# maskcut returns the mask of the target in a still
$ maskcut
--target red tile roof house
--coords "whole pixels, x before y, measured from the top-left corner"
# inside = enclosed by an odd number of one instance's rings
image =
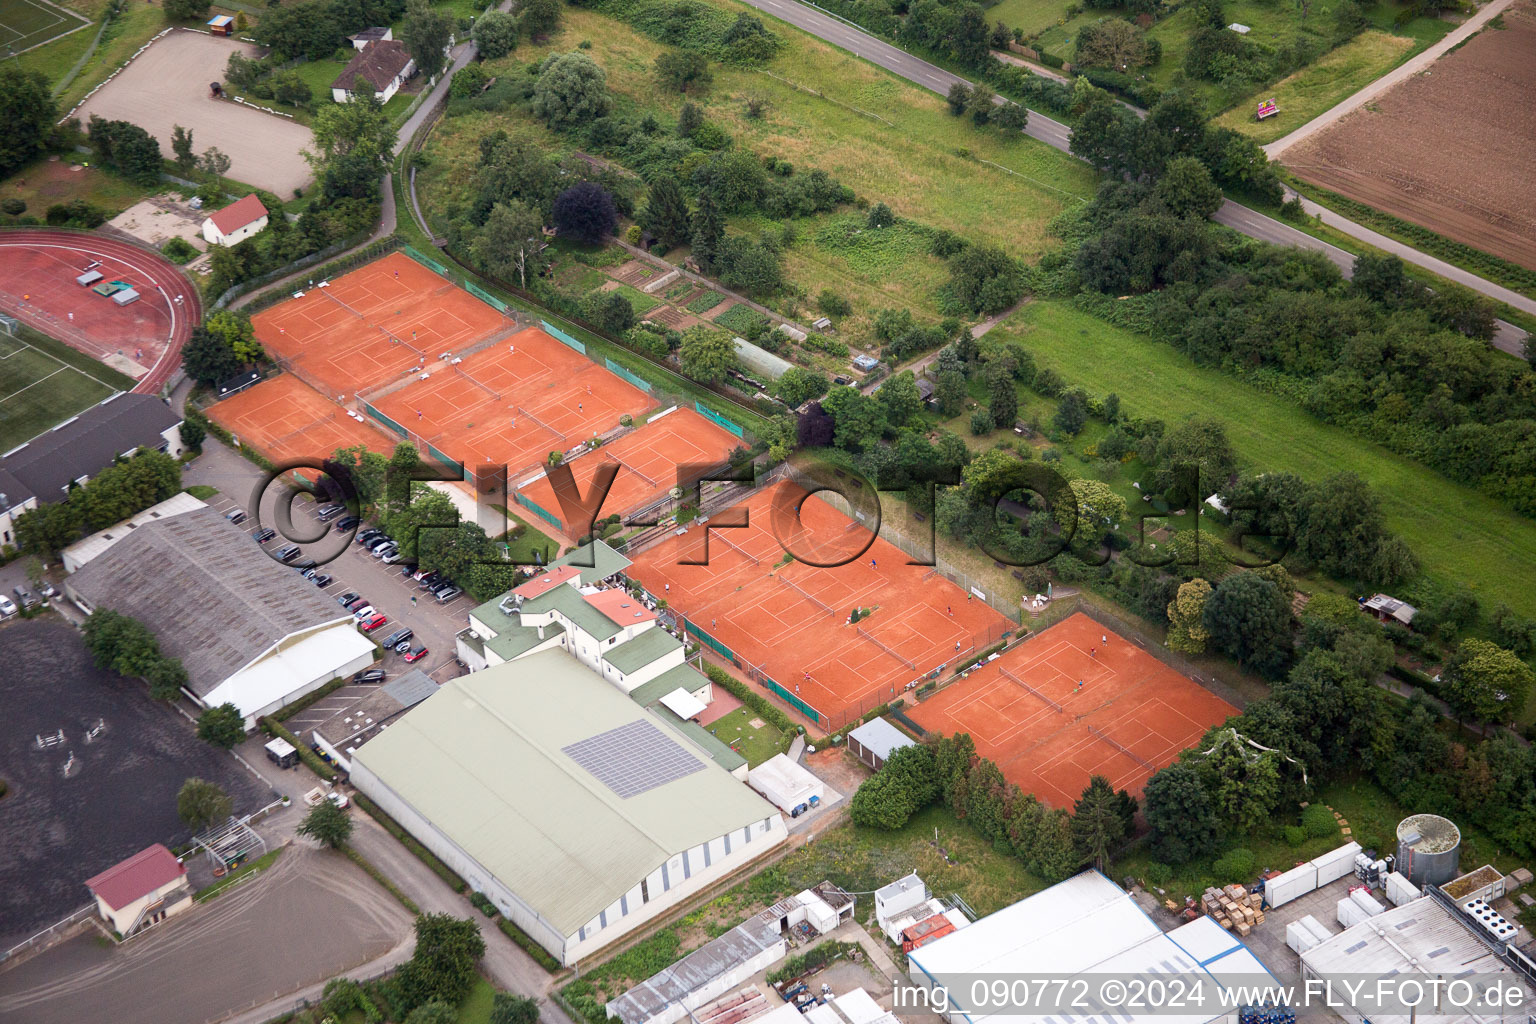
[[[352,58],[332,85],[333,101],[340,103],[348,102],[363,89],[371,90],[381,103],[386,103],[415,71],[415,64],[402,43],[394,39],[366,43]]]
[[[268,223],[268,212],[255,194],[251,194],[214,213],[205,220],[202,229],[203,238],[211,244],[231,246],[252,236],[264,229]]]
[[[185,868],[163,844],[154,844],[86,881],[86,885],[95,897],[103,920],[124,939],[192,906],[192,895]]]

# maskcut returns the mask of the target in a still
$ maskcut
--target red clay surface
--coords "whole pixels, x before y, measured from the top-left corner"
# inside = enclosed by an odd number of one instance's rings
[[[434,363],[444,352],[456,352],[511,327],[511,322],[492,308],[403,254],[394,253],[331,281],[325,288],[316,287],[251,317],[256,336],[268,352],[281,357],[290,367],[333,397],[354,395],[394,381],[418,365]]]
[[[471,468],[489,464],[519,472],[545,460],[551,451],[564,451],[589,438],[618,427],[622,413],[638,417],[653,405],[652,398],[537,328],[529,328],[466,357],[456,366],[438,367],[426,381],[415,381],[378,399],[374,404],[379,410],[449,456]]]
[[[252,446],[274,462],[305,458],[322,460],[330,457],[337,449],[363,445],[386,456],[392,452],[397,439],[365,422],[354,421],[346,411],[290,374],[282,374],[259,383],[207,409],[210,417],[237,437],[242,444]]]
[[[123,241],[94,234],[59,230],[0,231],[0,262],[5,268],[0,281],[0,310],[98,360],[118,354],[146,368],[133,390],[138,393],[157,393],[179,366],[181,348],[202,317],[198,291],[175,265],[155,253]],[[75,283],[75,278],[98,260],[106,281],[125,280],[135,287],[142,297],[125,308]]]
[[[616,465],[620,468],[596,517],[628,513],[664,496],[678,482],[678,467],[691,464],[721,465],[741,440],[691,409],[679,408],[661,415],[619,439],[569,463],[579,494],[587,497],[597,470],[604,465]],[[514,490],[563,521],[566,516],[548,478],[542,471]],[[568,542],[589,531],[586,524],[567,524],[571,532],[561,530]],[[697,471],[688,474],[688,479],[697,479]]]
[[[923,729],[944,734],[969,733],[979,754],[995,762],[1008,780],[1053,807],[1071,807],[1094,774],[1105,776],[1113,785],[1139,795],[1153,771],[1170,763],[1210,727],[1237,713],[1237,709],[1082,613],[1077,613],[941,690],[907,712]]]
[[[803,501],[803,490],[788,481],[755,493],[746,503],[713,515],[707,531],[697,525],[638,554],[628,574],[735,653],[820,713],[818,724],[833,731],[876,703],[886,702],[931,673],[997,641],[1017,626],[981,600],[977,600],[927,566],[909,564],[907,555],[820,499]],[[874,611],[856,626],[846,622],[855,606]],[[716,528],[730,520],[745,510],[745,528]],[[827,564],[857,554],[848,564],[820,568],[801,559]],[[778,566],[788,546],[798,559]]]

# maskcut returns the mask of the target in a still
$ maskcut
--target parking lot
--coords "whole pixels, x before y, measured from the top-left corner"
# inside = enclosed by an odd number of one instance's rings
[[[205,483],[220,490],[207,504],[224,514],[239,506],[248,515],[238,527],[252,535],[267,527],[279,534],[260,546],[271,555],[291,540],[299,541],[303,554],[319,563],[319,570],[334,577],[321,590],[334,598],[357,592],[388,620],[369,635],[378,642],[402,627],[414,632],[413,643],[426,645],[428,653],[413,665],[405,662],[401,654],[388,651],[379,665],[391,680],[409,668],[417,668],[441,682],[463,672],[455,659],[454,636],[465,627],[472,600],[462,594],[443,604],[400,571],[403,564],[386,565],[349,540],[353,533],[338,534],[331,524],[319,522],[315,514],[319,506],[306,495],[292,501],[290,526],[279,526],[277,486],[264,489],[260,516],[250,515],[253,492],[263,477],[262,471],[209,438],[203,454],[187,470],[183,479],[189,484]]]

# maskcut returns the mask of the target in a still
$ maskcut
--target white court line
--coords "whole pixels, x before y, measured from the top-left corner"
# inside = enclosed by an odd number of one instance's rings
[[[54,371],[46,376],[35,381],[0,399],[0,403],[2,403],[16,397],[26,390],[48,380],[53,376],[72,368],[65,365],[61,365],[60,369]]]

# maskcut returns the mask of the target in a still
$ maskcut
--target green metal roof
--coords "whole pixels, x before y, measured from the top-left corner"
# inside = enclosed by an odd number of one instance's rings
[[[642,631],[639,635],[612,648],[603,655],[604,659],[622,673],[633,672],[682,647],[682,643],[658,625]]]
[[[733,771],[748,762],[745,758],[696,722],[678,720],[675,715],[669,717],[664,708],[659,714],[676,731],[681,733],[702,750],[717,764],[727,772]]]
[[[538,627],[527,627],[515,625],[497,634],[493,639],[485,642],[485,646],[507,661],[520,657],[540,644],[564,633],[564,627],[558,623],[552,623],[544,627],[544,637],[539,637]]]
[[[697,691],[710,681],[689,665],[685,664],[668,670],[655,678],[630,691],[629,697],[646,708],[656,703],[662,697],[680,688],[690,693]]]
[[[773,815],[775,810],[717,763],[701,760],[702,768],[624,799],[562,751],[566,746],[642,720],[675,735],[682,730],[644,709],[560,649],[455,678],[356,753],[355,759],[518,895],[555,928],[569,936],[673,855]],[[689,758],[697,752],[681,744]]]
[[[520,624],[516,616],[510,616],[501,610],[500,604],[507,594],[503,594],[482,604],[471,610],[470,617],[482,623],[495,633],[499,634],[508,630],[518,628]]]
[[[580,585],[588,585],[597,582],[627,569],[633,562],[602,541],[598,540],[576,548],[550,563],[550,567],[568,565],[581,570]]]
[[[582,629],[599,640],[605,640],[618,634],[622,628],[586,601],[583,595],[571,585],[559,585],[542,595],[524,601],[519,610],[523,614],[538,614],[554,610],[560,612]]]

